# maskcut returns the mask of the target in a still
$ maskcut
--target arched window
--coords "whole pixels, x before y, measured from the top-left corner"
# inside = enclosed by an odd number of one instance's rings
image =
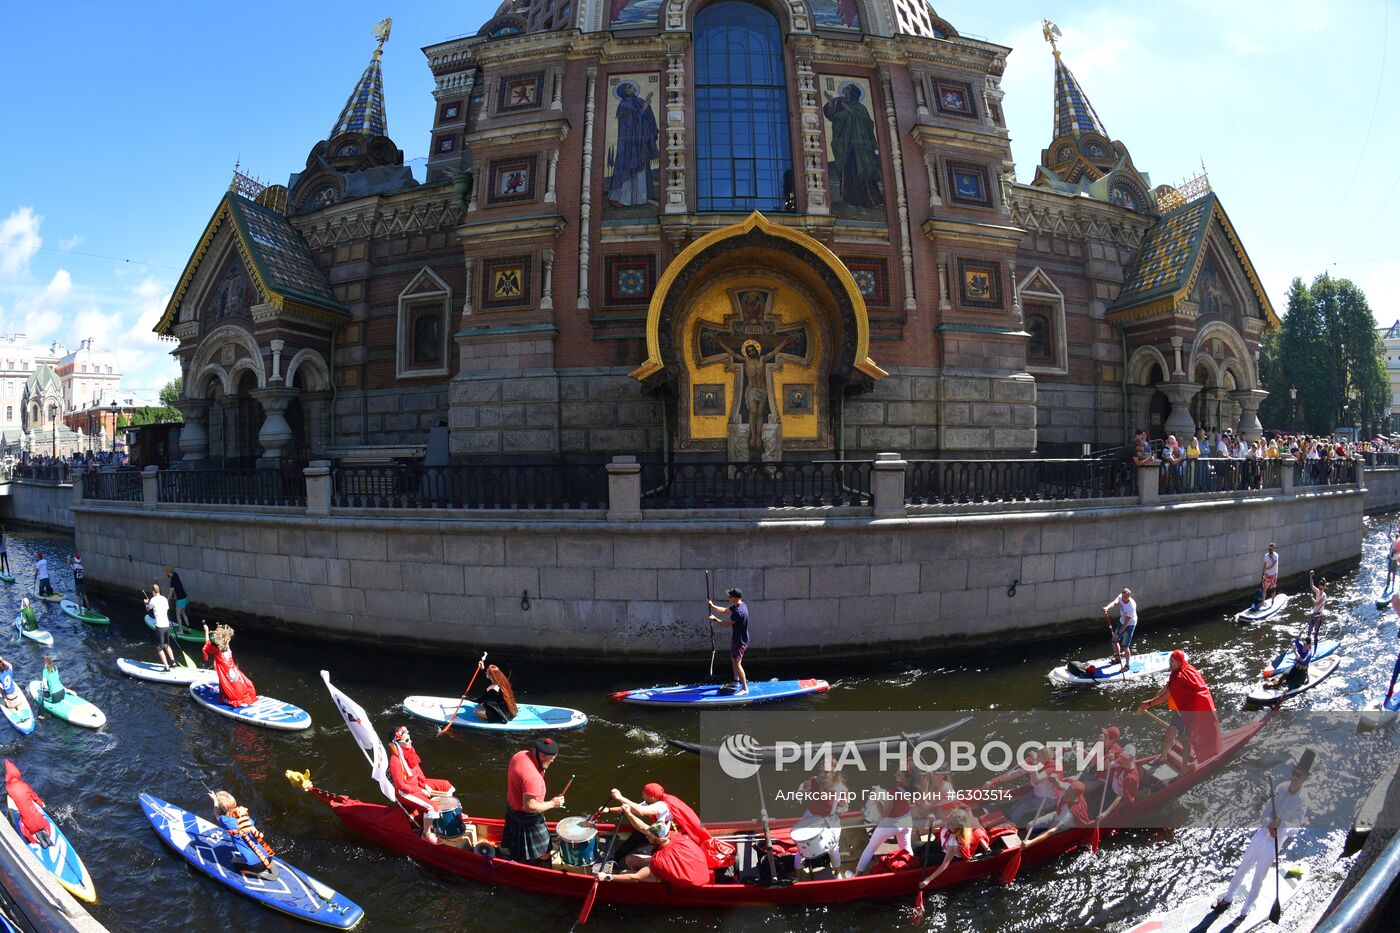
[[[791,148],[782,36],[777,19],[769,12],[748,3],[728,0],[705,7],[696,17],[694,33],[697,115],[697,205],[703,211],[794,210]]]
[[[1051,355],[1050,350],[1050,326],[1046,314],[1028,314],[1026,321],[1026,330],[1030,335],[1027,345],[1027,358],[1031,361],[1048,361]]]

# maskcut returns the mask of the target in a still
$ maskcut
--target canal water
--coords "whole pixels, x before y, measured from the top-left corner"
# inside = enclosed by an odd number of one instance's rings
[[[476,656],[392,652],[240,631],[233,643],[240,663],[264,694],[294,703],[311,712],[315,725],[305,733],[274,733],[237,724],[194,705],[185,690],[130,680],[114,668],[117,657],[154,659],[153,645],[135,595],[98,600],[115,620],[107,629],[87,626],[40,602],[41,621],[53,634],[65,684],[106,711],[109,724],[94,733],[41,714],[37,731],[26,737],[0,726],[0,753],[14,760],[49,806],[92,873],[101,901],[91,912],[114,931],[215,929],[286,930],[299,925],[217,886],[163,847],[138,808],[137,795],[146,791],[207,816],[206,787],[227,789],[249,808],[281,856],[355,899],[366,910],[365,931],[566,929],[579,905],[490,888],[437,872],[348,833],[328,809],[284,780],[285,769],[309,770],[318,785],[367,800],[379,799],[366,765],[317,677],[322,668],[370,713],[381,735],[409,722],[429,775],[451,778],[468,814],[502,816],[506,762],[522,740],[476,733],[433,738],[434,726],[408,719],[397,705],[408,694],[458,695],[470,675]],[[926,923],[931,929],[993,931],[1122,930],[1135,918],[1221,884],[1249,839],[1249,830],[1141,831],[1112,838],[1096,855],[1084,851],[1021,873],[1012,887],[981,883],[929,896]],[[1104,641],[1066,642],[970,655],[909,657],[856,667],[834,655],[826,667],[789,671],[766,664],[762,650],[763,606],[754,605],[750,676],[821,676],[833,682],[831,691],[785,710],[1099,710],[1114,721],[1135,721],[1127,709],[1156,690],[1144,684],[1092,691],[1055,688],[1045,674],[1064,660],[1102,655]],[[696,716],[618,706],[606,698],[617,689],[704,678],[710,657],[704,652],[669,662],[609,668],[558,661],[515,665],[508,656],[490,658],[512,674],[518,699],[579,708],[592,718],[585,730],[560,736],[566,747],[550,774],[551,794],[573,773],[568,811],[590,813],[615,785],[635,799],[646,781],[657,780],[694,799],[699,770],[695,758],[666,748],[662,737],[697,735]],[[1299,708],[1338,711],[1359,708],[1388,677],[1396,645],[1396,619],[1373,606],[1392,517],[1368,519],[1364,558],[1334,585],[1328,631],[1346,639],[1340,673],[1292,703]],[[1242,606],[1227,605],[1183,619],[1163,620],[1144,602],[1137,636],[1143,651],[1183,647],[1209,676],[1220,709],[1237,709],[1258,668],[1303,620],[1307,601],[1299,595],[1277,624],[1244,629],[1230,619]],[[588,927],[603,930],[880,930],[908,924],[908,904],[885,901],[774,913],[596,909]],[[1339,858],[1344,831],[1308,831],[1294,844],[1293,857],[1308,861],[1307,887],[1289,906],[1284,927],[1296,929],[1325,906],[1350,861]],[[72,537],[20,529],[11,533],[10,558],[20,583],[0,589],[0,617],[12,619],[21,595],[31,586],[34,551],[46,552],[57,590],[67,590]],[[37,677],[44,650],[8,631],[0,642],[21,683]],[[1154,748],[1159,733],[1149,722],[1138,727],[1139,745]],[[1246,768],[1266,754],[1251,747],[1242,757]],[[1374,775],[1393,762],[1393,757],[1376,755]],[[1296,577],[1284,591],[1301,593]]]

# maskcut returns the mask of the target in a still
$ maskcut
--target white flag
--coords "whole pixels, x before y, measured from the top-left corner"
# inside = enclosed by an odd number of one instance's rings
[[[388,775],[388,755],[380,739],[374,730],[368,715],[361,706],[331,684],[328,672],[323,670],[320,674],[335,704],[355,740],[371,764],[373,777],[388,800],[392,802],[396,801],[395,789]]]

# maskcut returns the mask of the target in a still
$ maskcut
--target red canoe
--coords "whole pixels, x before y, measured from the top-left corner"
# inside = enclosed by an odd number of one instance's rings
[[[310,786],[305,789],[329,806],[346,827],[396,851],[443,870],[481,882],[583,901],[595,887],[594,876],[583,869],[547,868],[496,858],[488,860],[471,849],[426,843],[415,833],[399,807],[362,801]],[[912,896],[928,869],[918,866],[896,871],[849,878],[802,880],[788,885],[716,884],[677,887],[666,883],[598,884],[597,901],[605,903],[689,907],[753,907],[821,904],[868,899]],[[980,879],[1013,876],[1020,867],[1044,863],[1092,841],[1094,826],[1067,827],[1023,850],[1013,834],[992,853],[969,861],[954,860],[930,888],[945,888]],[[1237,754],[1274,714],[1272,709],[1259,719],[1222,735],[1220,753],[1162,784],[1151,776],[1161,764],[1158,756],[1142,761],[1143,789],[1136,802],[1115,810],[1115,826],[1132,826],[1149,814],[1160,809],[1214,773]],[[502,830],[502,820],[472,818],[480,841],[498,844]],[[762,834],[760,823],[715,824],[709,828],[727,835]],[[984,814],[984,823],[994,826],[1002,814]],[[600,835],[611,831],[611,826],[599,825]]]

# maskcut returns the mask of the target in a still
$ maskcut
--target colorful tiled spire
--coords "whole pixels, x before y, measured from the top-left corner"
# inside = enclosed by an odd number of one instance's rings
[[[1048,20],[1043,20],[1043,33],[1045,40],[1051,44],[1055,62],[1055,119],[1054,138],[1071,134],[1077,136],[1087,133],[1095,133],[1107,137],[1107,133],[1083,90],[1072,73],[1063,62],[1056,42],[1062,37],[1059,28]]]
[[[331,139],[343,133],[359,133],[370,137],[387,135],[387,120],[384,100],[381,67],[382,47],[389,37],[392,20],[385,18],[373,28],[378,44],[372,58],[346,102],[327,139]]]

